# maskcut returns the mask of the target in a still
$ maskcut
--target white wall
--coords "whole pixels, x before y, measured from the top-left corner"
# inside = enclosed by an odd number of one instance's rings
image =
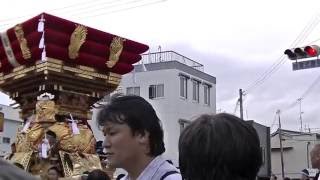
[[[320,141],[317,141],[315,135],[311,135],[313,136],[299,136],[292,138],[294,139],[289,139],[284,137],[283,145],[284,149],[283,157],[284,161],[284,168],[285,176],[292,178],[300,178],[300,173],[302,169],[308,168],[308,161],[309,163],[309,168],[311,168],[310,152],[315,144],[320,143]],[[278,149],[276,150],[272,149],[271,153],[272,173],[276,174],[279,177],[281,177],[281,165],[280,150]],[[277,135],[271,138],[271,147],[275,147],[279,148],[279,136]],[[308,142],[310,142],[310,143],[307,149],[307,146]],[[290,147],[292,148],[287,148]]]
[[[11,152],[11,145],[14,141],[15,143],[16,136],[18,129],[19,126],[21,125],[22,121],[19,117],[19,109],[14,109],[8,106],[4,105],[0,105],[0,111],[4,113],[4,130],[1,134],[0,132],[0,156],[6,155],[7,154]],[[10,138],[10,143],[3,143],[3,137],[7,137]]]

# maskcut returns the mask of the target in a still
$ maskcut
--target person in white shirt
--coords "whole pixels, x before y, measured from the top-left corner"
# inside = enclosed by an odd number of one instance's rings
[[[159,119],[153,107],[146,100],[139,96],[129,95],[125,96],[117,95],[112,97],[109,103],[101,107],[97,119],[98,124],[103,127],[103,131],[105,136],[105,140],[103,145],[106,150],[107,158],[110,165],[115,168],[121,168],[127,171],[129,173],[124,177],[120,180],[182,180],[179,170],[160,156],[165,152],[165,148],[163,138],[163,130]]]
[[[255,180],[260,167],[262,163],[262,154],[261,154],[259,138],[255,129],[247,122],[235,116],[224,113],[213,115],[204,114],[200,116],[184,129],[180,136],[179,143],[179,164],[182,176],[186,180]]]

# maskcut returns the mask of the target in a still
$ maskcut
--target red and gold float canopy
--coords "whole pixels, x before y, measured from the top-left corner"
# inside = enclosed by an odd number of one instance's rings
[[[100,71],[106,71],[120,74],[124,74],[133,70],[133,64],[139,61],[141,58],[140,54],[148,50],[148,46],[137,42],[108,33],[79,24],[51,15],[43,13],[35,17],[13,27],[1,34],[0,49],[0,72],[9,73],[12,69],[21,65],[28,65],[33,64],[37,61],[45,60],[46,58],[50,58],[62,60],[66,63],[88,66],[92,67]]]

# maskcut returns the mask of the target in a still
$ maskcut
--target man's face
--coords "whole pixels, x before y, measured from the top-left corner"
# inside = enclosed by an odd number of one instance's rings
[[[316,152],[318,152],[316,148],[314,148],[310,153],[311,162],[312,168],[316,168],[319,169],[320,167],[320,158],[318,153]]]
[[[144,141],[140,135],[133,135],[133,134],[130,128],[127,124],[120,124],[108,122],[104,128],[105,141],[103,145],[107,152],[107,157],[108,161],[112,167],[119,168],[124,168],[131,164],[134,164],[135,160],[142,154],[144,153]]]

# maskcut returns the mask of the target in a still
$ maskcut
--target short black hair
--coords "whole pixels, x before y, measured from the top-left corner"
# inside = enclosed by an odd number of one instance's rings
[[[254,180],[260,168],[262,161],[259,138],[255,129],[250,124],[235,116],[224,113],[214,115],[210,115],[206,114],[202,115],[184,129],[179,140],[179,162],[181,173],[184,179],[189,180],[210,180],[214,179],[225,180]]]
[[[100,169],[96,169],[92,171],[88,174],[87,180],[110,180],[110,178],[107,173],[103,171]]]
[[[97,120],[99,126],[104,126],[107,122],[111,122],[121,124],[127,124],[130,128],[133,134],[133,135],[140,134],[144,135],[146,130],[149,134],[149,138],[150,150],[149,155],[153,156],[157,156],[165,152],[165,148],[163,138],[164,135],[160,120],[157,115],[152,105],[143,98],[139,96],[133,95],[120,95],[116,94],[118,95],[113,96],[108,104],[102,106],[100,112],[98,113]]]

